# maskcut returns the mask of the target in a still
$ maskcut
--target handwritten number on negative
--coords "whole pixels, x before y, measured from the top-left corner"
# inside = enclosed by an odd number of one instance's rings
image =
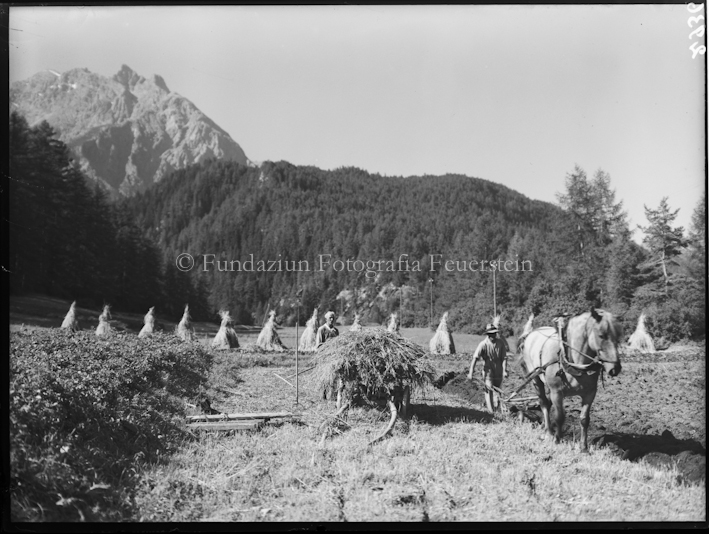
[[[695,41],[689,48],[692,52],[692,59],[695,59],[698,54],[704,55],[706,52],[706,46],[700,45]],[[705,28],[704,24],[701,24],[689,34],[689,39],[696,37],[703,37],[705,33]],[[703,10],[704,6],[703,3],[699,4],[689,3],[687,6],[688,11],[693,14],[697,13]],[[699,24],[700,22],[705,20],[703,14],[688,18],[688,26],[692,28],[693,23]]]
[[[688,11],[691,13],[696,13],[702,10],[703,8],[703,4],[701,4],[697,5],[693,3],[689,3],[687,7]]]
[[[704,25],[702,25],[697,28],[689,34],[689,38],[690,40],[694,36],[702,37],[705,33],[705,29]]]
[[[697,55],[698,54],[702,54],[703,56],[706,52],[707,48],[703,45],[700,46],[697,42],[695,42],[689,47],[693,54],[692,56],[693,60]]]
[[[700,20],[704,20],[704,16],[702,15],[697,15],[699,16],[691,17],[688,20],[688,25],[691,29],[692,25],[692,21],[694,21],[698,23]]]

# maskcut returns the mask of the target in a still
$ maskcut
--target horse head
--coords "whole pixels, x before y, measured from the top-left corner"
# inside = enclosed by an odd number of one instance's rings
[[[596,352],[606,372],[611,376],[617,376],[621,371],[621,366],[618,349],[618,345],[622,338],[622,327],[611,313],[591,307],[590,316],[587,323],[590,327],[588,330],[588,342],[589,348]]]

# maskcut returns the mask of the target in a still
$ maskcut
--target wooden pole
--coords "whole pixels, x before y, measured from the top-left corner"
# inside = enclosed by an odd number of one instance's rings
[[[432,287],[433,279],[431,278],[429,279],[430,289],[430,309],[429,324],[430,328],[433,325],[432,320]]]
[[[494,318],[497,315],[496,310],[496,269],[493,269],[493,314]]]
[[[403,321],[403,286],[404,285],[400,286],[400,314],[399,327]]]
[[[295,379],[295,385],[296,395],[295,404],[298,405],[299,401],[299,384],[298,361],[298,352],[299,338],[298,334],[299,326],[299,315],[300,301],[300,297],[298,297],[297,302],[297,309],[296,328],[295,351],[295,370],[296,374]]]

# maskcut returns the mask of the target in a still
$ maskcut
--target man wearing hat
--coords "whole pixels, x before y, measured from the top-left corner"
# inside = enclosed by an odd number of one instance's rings
[[[339,336],[339,332],[334,324],[335,315],[333,311],[329,311],[324,315],[326,323],[319,327],[317,334],[317,348],[318,348],[329,339]]]
[[[338,336],[339,332],[334,324],[335,315],[333,311],[329,311],[324,315],[326,323],[319,327],[317,334],[317,341],[316,348],[318,348],[326,342],[327,340]],[[327,388],[323,393],[323,399],[327,400]]]
[[[478,358],[482,358],[484,363],[482,377],[486,387],[486,393],[485,397],[488,409],[492,412],[497,406],[497,402],[493,402],[497,395],[493,388],[500,388],[502,384],[502,379],[508,377],[506,356],[508,351],[507,344],[504,339],[498,337],[498,328],[493,324],[487,324],[485,331],[486,337],[477,347],[472,359],[470,370],[467,376],[469,380],[472,380],[475,368]]]

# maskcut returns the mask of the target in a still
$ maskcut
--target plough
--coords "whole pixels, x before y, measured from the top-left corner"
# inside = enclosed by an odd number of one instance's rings
[[[535,395],[526,397],[517,397],[520,391],[529,383],[545,371],[548,366],[559,362],[557,360],[553,360],[542,366],[537,368],[525,378],[524,382],[519,386],[505,399],[503,391],[494,385],[490,388],[498,394],[499,401],[504,408],[508,410],[510,405],[514,405],[523,412],[526,411],[526,407],[526,403],[531,401],[538,400],[538,396]],[[488,386],[484,384],[485,389],[488,389]],[[525,407],[517,406],[518,405],[524,405]]]

